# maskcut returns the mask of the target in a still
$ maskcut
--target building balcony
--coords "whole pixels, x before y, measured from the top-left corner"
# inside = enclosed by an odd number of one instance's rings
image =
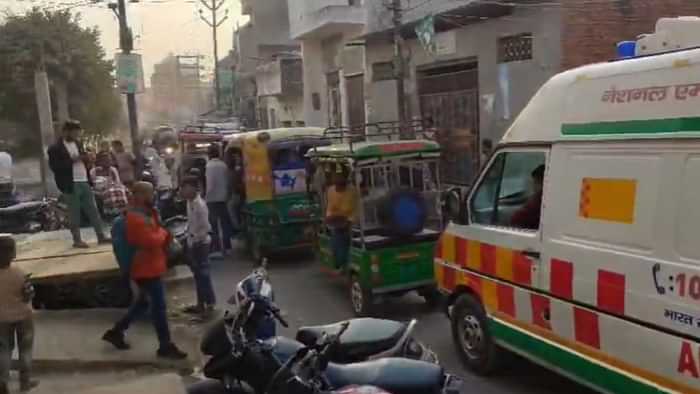
[[[290,27],[292,39],[299,40],[328,37],[336,34],[356,31],[361,33],[366,22],[367,11],[364,7],[357,5],[358,0],[333,0],[329,1],[313,0],[303,0],[300,8],[296,8],[295,12],[290,12]]]
[[[303,93],[303,67],[301,58],[278,58],[258,66],[256,72],[256,83],[258,96],[284,96],[291,97],[296,96],[301,97]]]

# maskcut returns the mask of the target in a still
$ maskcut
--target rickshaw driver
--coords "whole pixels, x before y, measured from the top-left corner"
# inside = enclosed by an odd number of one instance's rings
[[[329,228],[331,233],[330,242],[335,263],[337,269],[344,269],[348,263],[351,238],[351,231],[352,223],[356,217],[358,199],[357,192],[353,186],[348,184],[349,171],[344,167],[339,166],[333,176],[333,185],[328,188],[327,195],[326,224]]]

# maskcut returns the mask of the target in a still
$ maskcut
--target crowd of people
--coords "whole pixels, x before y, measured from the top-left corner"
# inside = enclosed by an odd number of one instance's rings
[[[172,342],[167,317],[167,304],[163,276],[167,270],[167,252],[174,238],[163,225],[156,202],[158,190],[179,187],[181,196],[187,201],[186,213],[188,218],[187,241],[185,247],[188,263],[193,273],[196,289],[196,304],[185,308],[186,312],[208,317],[214,309],[216,298],[210,274],[210,258],[230,254],[235,230],[228,204],[234,196],[234,178],[220,154],[220,147],[212,146],[204,173],[190,172],[179,181],[169,170],[173,164],[158,157],[155,161],[158,180],[143,181],[137,174],[137,163],[134,155],[126,151],[121,140],[101,144],[97,153],[93,155],[80,141],[82,127],[78,121],[67,121],[62,128],[62,135],[48,150],[49,164],[57,186],[68,204],[70,213],[70,229],[74,248],[88,248],[81,235],[82,214],[86,214],[96,233],[99,244],[112,244],[127,288],[132,292],[132,303],[125,315],[104,333],[102,339],[120,350],[128,350],[130,346],[125,334],[132,322],[141,315],[149,312],[159,343],[157,357],[182,360],[188,356]],[[11,356],[16,343],[19,353],[21,391],[29,391],[38,384],[31,376],[33,337],[32,287],[28,276],[12,263],[16,254],[15,241],[11,235],[0,235],[0,394],[7,394]],[[108,236],[101,215],[105,211],[115,214],[123,221],[124,237],[114,237],[116,225],[112,228],[112,237]],[[120,241],[130,250],[118,252]]]

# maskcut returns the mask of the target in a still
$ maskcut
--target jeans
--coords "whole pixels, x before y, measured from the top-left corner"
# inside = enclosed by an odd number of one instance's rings
[[[126,315],[118,322],[114,325],[114,330],[123,333],[128,329],[132,322],[148,310],[150,301],[151,316],[152,322],[156,331],[161,348],[172,343],[167,318],[167,310],[164,286],[160,278],[136,280],[139,290],[136,301],[130,307]]]
[[[216,251],[223,247],[223,250],[230,250],[232,247],[231,239],[234,234],[233,224],[227,207],[226,202],[208,202],[207,204],[209,212],[209,219],[212,229],[213,234],[212,241],[212,250]],[[221,226],[221,233],[219,227],[219,226]]]
[[[350,228],[343,227],[345,228],[335,228],[331,229],[331,233],[330,244],[335,262],[336,269],[345,267],[348,263],[350,248],[351,237],[350,236]]]
[[[74,233],[74,238],[79,234],[81,224],[82,210],[84,209],[98,237],[103,237],[103,225],[98,210],[93,192],[87,182],[74,182],[72,193],[66,194],[66,200],[69,208],[71,229]],[[74,241],[80,241],[78,239]]]
[[[197,304],[201,306],[206,305],[216,305],[216,299],[210,274],[210,266],[209,259],[210,243],[198,243],[189,248],[190,260],[190,268],[193,274],[196,286]]]
[[[34,339],[34,327],[33,318],[17,322],[0,322],[0,386],[9,382],[9,375],[11,362],[11,358],[15,345],[15,338],[18,345],[20,379],[23,381],[28,381],[31,373],[32,355]]]

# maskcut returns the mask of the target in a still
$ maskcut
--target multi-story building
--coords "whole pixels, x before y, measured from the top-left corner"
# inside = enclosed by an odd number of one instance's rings
[[[640,33],[653,32],[656,19],[666,16],[695,15],[700,14],[700,4],[681,0],[652,0],[598,1],[563,0],[546,2],[528,0],[498,1],[436,0],[401,0],[402,18],[401,34],[404,41],[406,107],[410,117],[431,120],[438,130],[446,149],[445,178],[451,183],[469,183],[481,163],[480,146],[485,139],[497,142],[542,83],[555,74],[566,69],[591,62],[605,61],[614,57],[616,42],[635,38]],[[368,122],[395,121],[399,118],[396,91],[397,82],[394,77],[393,10],[386,6],[386,2],[365,0],[367,21],[363,37],[365,41],[365,102]],[[428,51],[417,37],[416,28],[420,31],[431,21],[435,33]]]
[[[149,119],[156,120],[163,122],[180,124],[193,121],[200,114],[207,111],[212,107],[207,98],[211,95],[210,86],[201,81],[199,56],[180,56],[170,55],[154,66],[154,71],[151,77],[151,83],[149,104],[153,107],[150,110]]]
[[[289,0],[289,22],[291,30],[291,38],[301,43],[304,62],[303,71],[304,93],[304,118],[307,124],[313,126],[338,126],[365,123],[364,70],[365,66],[363,41],[354,41],[363,33],[367,16],[361,0]]]
[[[241,0],[243,14],[249,16],[249,21],[234,32],[234,47],[233,51],[236,86],[234,93],[238,102],[239,113],[245,125],[250,128],[295,125],[303,121],[301,82],[300,78],[294,81],[294,68],[300,68],[300,47],[291,38],[286,0]],[[291,84],[297,87],[290,88]]]
[[[682,0],[628,0],[624,1],[536,0],[492,1],[455,0],[400,0],[401,20],[399,31],[402,39],[405,113],[411,118],[432,124],[445,147],[444,175],[448,183],[469,184],[483,161],[481,147],[486,140],[496,143],[541,85],[554,74],[569,68],[614,57],[616,42],[635,38],[639,34],[653,31],[656,20],[663,16],[700,15],[700,4]],[[288,0],[290,37],[300,43],[303,55],[304,117],[307,124],[317,126],[350,126],[379,122],[396,122],[399,118],[396,72],[393,1],[372,0]]]

